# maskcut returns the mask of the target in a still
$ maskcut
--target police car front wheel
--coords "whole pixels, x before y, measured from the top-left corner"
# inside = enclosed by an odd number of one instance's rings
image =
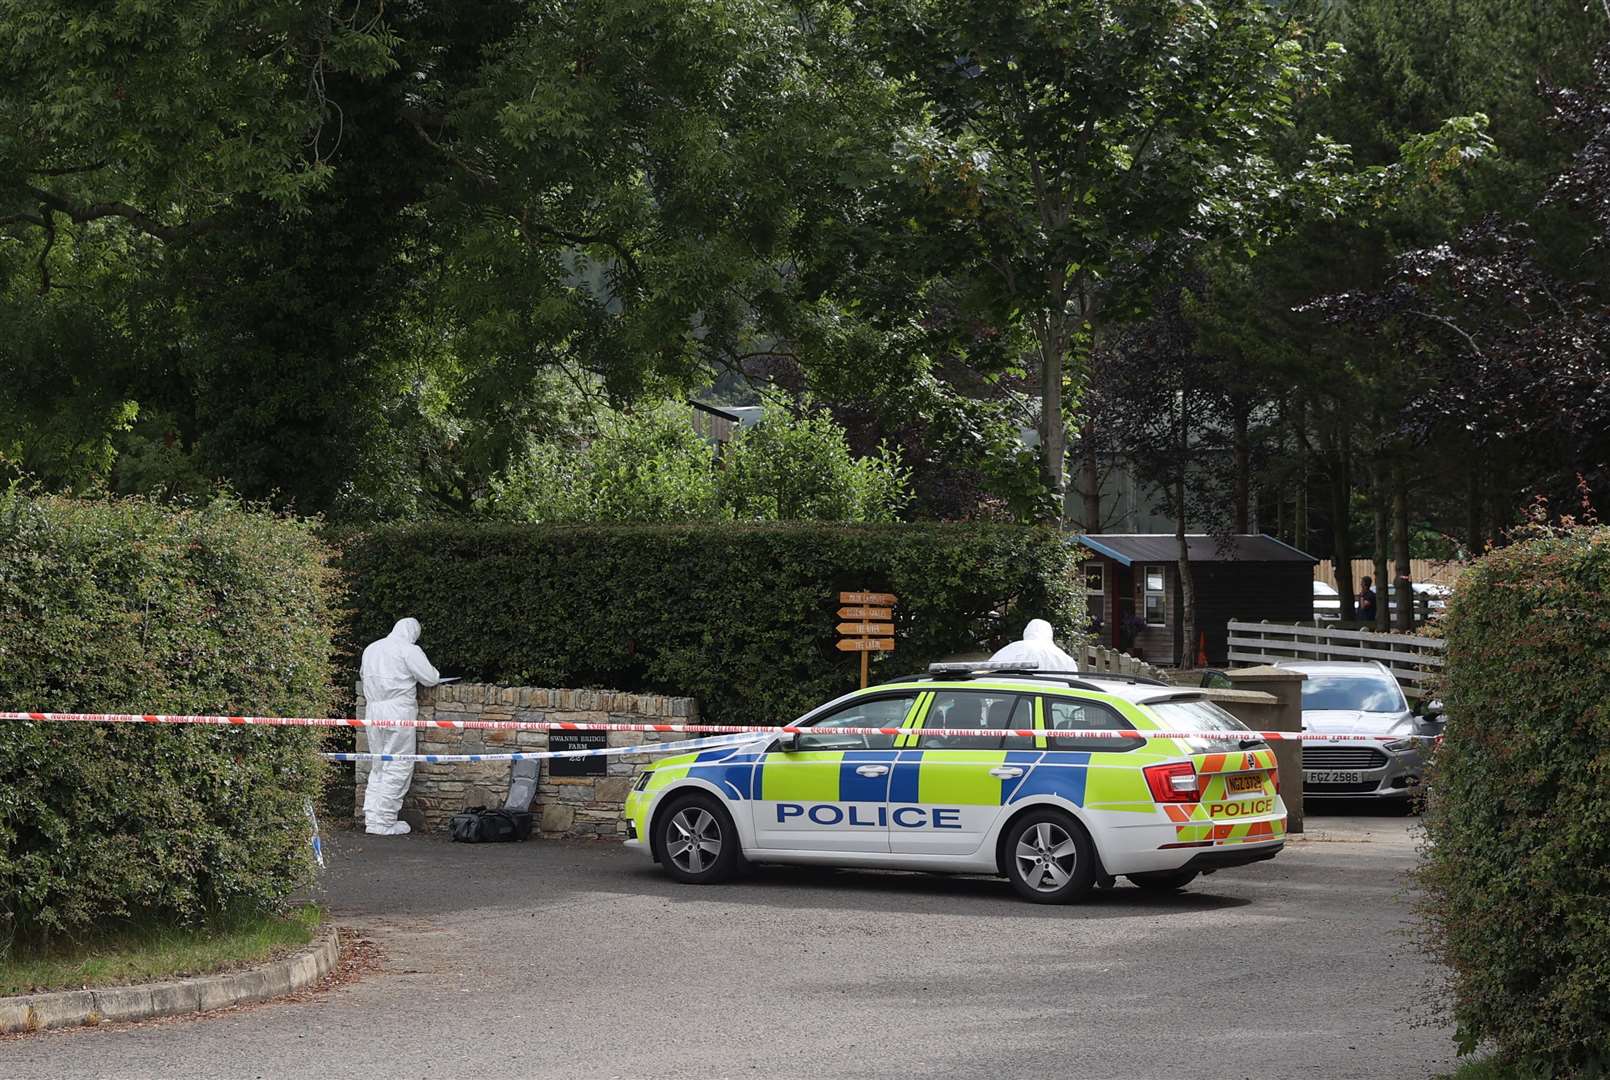
[[[693,795],[677,800],[658,817],[656,844],[663,866],[672,877],[684,883],[707,884],[728,880],[734,875],[739,863],[739,842],[731,819],[717,801],[704,796]]]
[[[1031,811],[1013,823],[1005,838],[1002,863],[1007,877],[1016,892],[1028,900],[1041,903],[1062,903],[1077,899],[1089,891],[1097,875],[1092,845],[1084,829],[1070,816],[1054,810]]]

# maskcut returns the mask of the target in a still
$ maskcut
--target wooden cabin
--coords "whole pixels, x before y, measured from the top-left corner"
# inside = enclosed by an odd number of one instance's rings
[[[1172,534],[1102,534],[1077,536],[1090,555],[1082,564],[1089,612],[1099,641],[1157,665],[1196,667],[1199,648],[1204,648],[1210,666],[1224,666],[1228,660],[1227,624],[1231,620],[1301,621],[1313,619],[1313,557],[1270,536],[1259,534],[1214,535],[1189,534],[1187,544],[1195,589],[1198,641],[1184,643],[1177,538]]]

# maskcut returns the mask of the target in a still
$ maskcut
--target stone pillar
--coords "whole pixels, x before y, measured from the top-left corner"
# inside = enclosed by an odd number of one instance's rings
[[[1227,674],[1238,690],[1260,691],[1277,698],[1278,706],[1267,726],[1268,730],[1300,732],[1302,728],[1302,709],[1301,686],[1306,677],[1303,673],[1273,666],[1259,666],[1228,670]],[[1274,747],[1279,764],[1282,796],[1289,814],[1289,831],[1294,834],[1302,833],[1304,812],[1301,742],[1275,742]]]

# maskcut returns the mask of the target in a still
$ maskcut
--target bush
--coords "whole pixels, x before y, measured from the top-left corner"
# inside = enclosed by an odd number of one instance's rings
[[[826,412],[797,419],[776,415],[741,433],[719,453],[693,430],[687,406],[668,403],[633,414],[607,413],[596,435],[582,448],[553,443],[538,444],[492,485],[491,495],[480,507],[491,516],[540,524],[625,523],[680,523],[726,521],[827,521],[869,523],[893,521],[910,499],[907,474],[890,451],[859,459],[852,455],[843,431]]]
[[[716,484],[722,506],[738,521],[828,521],[874,523],[891,523],[910,500],[909,474],[886,447],[877,456],[854,458],[842,430],[826,412],[795,419],[770,417],[740,434],[725,449]]]
[[[443,672],[505,685],[583,686],[695,695],[706,720],[716,723],[780,723],[857,684],[859,658],[835,649],[839,590],[895,592],[898,651],[873,663],[880,677],[920,670],[931,661],[1017,636],[1030,617],[1046,617],[1067,634],[1083,626],[1082,594],[1073,588],[1071,547],[1055,532],[1007,526],[914,525],[886,526],[774,525],[551,527],[435,524],[389,528],[347,538],[340,561],[348,577],[357,619],[346,644],[352,650],[387,633],[397,617],[416,616],[423,624],[422,645]]]
[[[1421,873],[1431,948],[1450,971],[1458,1040],[1464,1053],[1491,1039],[1505,1064],[1547,1075],[1598,1075],[1610,1062],[1610,808],[1610,606],[1610,528],[1536,532],[1533,538],[1490,554],[1463,575],[1448,616],[1444,700],[1450,717],[1446,742],[1437,755],[1426,823],[1430,849]]]
[[[308,526],[224,503],[175,512],[138,500],[87,503],[0,497],[0,705],[7,710],[324,715],[331,695],[331,617],[326,601],[325,551]],[[308,846],[304,799],[320,790],[316,730],[0,722],[0,948],[16,937],[31,943],[58,934],[77,935],[117,917],[192,923],[234,912],[274,909],[308,878]]]
[[[597,521],[679,522],[719,517],[712,465],[712,448],[692,428],[686,406],[664,405],[635,414],[607,413],[593,441],[579,448],[552,443],[537,444],[505,477],[495,481],[487,509],[499,517],[552,524]]]

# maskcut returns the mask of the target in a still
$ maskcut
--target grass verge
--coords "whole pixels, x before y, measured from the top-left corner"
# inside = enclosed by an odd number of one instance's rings
[[[309,904],[283,916],[256,916],[199,928],[139,925],[123,927],[92,939],[32,951],[15,949],[0,960],[0,996],[47,991],[150,982],[235,969],[260,963],[308,944],[323,916],[317,907]]]

